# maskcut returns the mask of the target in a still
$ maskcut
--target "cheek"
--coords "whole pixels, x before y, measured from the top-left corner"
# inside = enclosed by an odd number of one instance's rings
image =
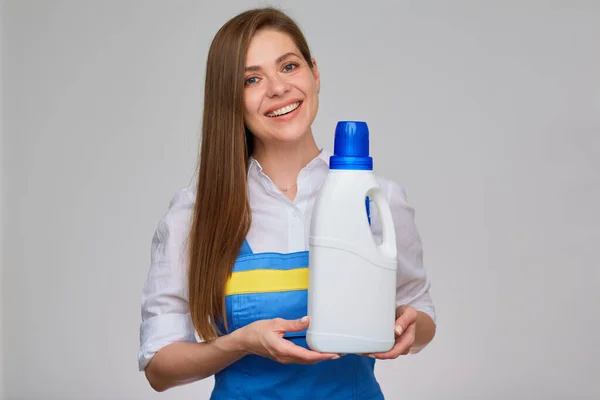
[[[311,106],[310,108],[312,113],[315,114],[316,114],[319,104],[319,97],[315,88],[315,90],[311,95]]]
[[[244,95],[243,101],[244,105],[244,113],[247,118],[255,118],[258,112],[260,105],[260,97],[251,93],[249,93]]]
[[[256,112],[252,112],[251,110],[248,110],[244,112],[244,121],[246,125],[250,128],[254,129],[258,126],[260,122]]]

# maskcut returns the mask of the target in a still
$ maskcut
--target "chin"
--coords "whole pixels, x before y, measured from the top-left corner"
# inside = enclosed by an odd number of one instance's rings
[[[308,126],[304,125],[300,126],[293,126],[279,127],[272,131],[274,137],[281,141],[286,142],[295,142],[299,141],[305,137],[309,131]]]

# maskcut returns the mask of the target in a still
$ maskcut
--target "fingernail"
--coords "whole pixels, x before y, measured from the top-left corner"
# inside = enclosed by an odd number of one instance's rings
[[[373,355],[369,355],[367,356],[374,359],[377,358]]]
[[[403,327],[399,325],[396,327],[396,331],[398,335],[401,335],[403,330],[402,328]]]
[[[335,360],[340,358],[340,356],[338,355],[334,356],[330,359],[332,360]]]
[[[302,317],[300,321],[302,322],[300,323],[304,323],[309,319],[307,318],[309,317],[305,316],[303,317]]]

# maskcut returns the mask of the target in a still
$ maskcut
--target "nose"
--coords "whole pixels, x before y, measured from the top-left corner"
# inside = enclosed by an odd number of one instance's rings
[[[289,85],[284,78],[277,76],[273,76],[275,77],[270,78],[268,82],[267,95],[269,97],[282,97],[285,93],[289,91]]]

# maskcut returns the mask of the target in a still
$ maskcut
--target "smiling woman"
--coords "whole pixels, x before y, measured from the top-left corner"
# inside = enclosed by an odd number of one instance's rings
[[[197,183],[183,190],[173,199],[169,210],[160,222],[152,243],[152,264],[143,290],[141,340],[138,361],[152,387],[159,391],[215,375],[215,385],[211,399],[230,399],[313,398],[348,399],[382,399],[383,395],[374,373],[375,358],[388,359],[419,350],[432,340],[435,331],[434,308],[429,295],[429,283],[421,262],[421,243],[414,224],[412,210],[406,203],[403,189],[394,182],[378,177],[391,209],[397,231],[398,265],[396,344],[389,353],[366,355],[325,354],[310,350],[306,344],[307,308],[308,230],[317,193],[329,170],[330,153],[317,147],[311,128],[319,107],[320,74],[302,32],[288,16],[272,7],[246,11],[227,22],[217,33],[210,48],[207,62],[200,162]],[[373,232],[382,229],[373,213]]]

